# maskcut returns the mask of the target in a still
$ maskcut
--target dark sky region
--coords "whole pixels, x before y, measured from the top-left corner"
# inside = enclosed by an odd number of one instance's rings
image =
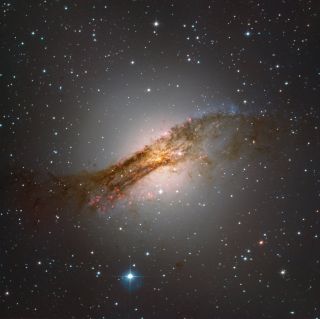
[[[1,1],[0,124],[0,318],[20,318],[245,319],[320,319],[320,125],[319,118],[320,84],[319,1],[277,0],[254,1],[232,0],[200,1],[50,0]]]

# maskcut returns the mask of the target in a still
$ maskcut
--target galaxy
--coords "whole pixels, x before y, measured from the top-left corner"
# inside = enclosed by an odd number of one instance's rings
[[[55,176],[50,173],[47,179],[37,181],[37,174],[18,174],[15,178],[17,183],[23,181],[24,187],[21,193],[20,202],[31,203],[34,211],[40,210],[49,211],[49,207],[56,208],[56,204],[61,205],[69,203],[78,203],[76,210],[88,207],[93,207],[101,211],[106,211],[110,208],[114,208],[117,201],[125,198],[129,190],[150,174],[162,168],[171,167],[171,173],[177,173],[179,164],[192,162],[191,168],[184,164],[183,169],[188,169],[191,175],[197,164],[207,168],[208,173],[213,171],[215,166],[227,160],[238,160],[242,152],[247,156],[253,150],[262,150],[267,147],[267,140],[272,136],[272,132],[280,129],[272,128],[272,119],[258,119],[251,116],[228,115],[224,114],[210,114],[197,119],[188,119],[185,123],[175,126],[151,144],[146,146],[141,150],[111,166],[99,171],[89,172],[66,176]],[[147,192],[147,199],[155,198],[153,193]],[[59,203],[51,205],[55,201]]]
[[[153,318],[192,319],[320,318],[320,147],[319,96],[320,85],[319,2],[311,1],[150,1],[140,0],[48,1],[14,0],[1,2],[1,56],[0,79],[1,91],[0,126],[1,166],[0,243],[0,318]]]

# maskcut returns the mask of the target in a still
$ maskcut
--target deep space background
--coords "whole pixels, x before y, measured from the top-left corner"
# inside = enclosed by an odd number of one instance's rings
[[[35,1],[1,1],[0,122],[1,200],[0,213],[0,318],[15,318],[248,318],[320,318],[320,127],[319,118],[320,84],[319,1],[276,0],[254,1],[232,0],[84,1],[53,0]],[[233,162],[221,163],[210,178],[203,176],[196,166],[180,167],[181,173],[157,172],[148,178],[142,188],[152,188],[156,195],[152,201],[138,201],[133,209],[118,207],[109,212],[71,213],[67,206],[49,215],[45,210],[36,216],[22,204],[19,195],[26,185],[16,177],[22,172],[32,171],[61,175],[102,169],[142,148],[175,125],[211,113],[235,114],[274,118],[281,132],[276,140],[270,136],[270,151],[253,157],[243,155]]]

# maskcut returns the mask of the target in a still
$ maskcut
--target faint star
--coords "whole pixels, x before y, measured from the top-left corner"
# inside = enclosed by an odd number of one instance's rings
[[[284,269],[283,268],[280,272],[281,275],[284,276],[286,275],[287,271]]]

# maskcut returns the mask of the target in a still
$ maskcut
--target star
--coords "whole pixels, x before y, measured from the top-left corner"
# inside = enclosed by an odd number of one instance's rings
[[[280,275],[285,276],[287,272],[285,269],[283,269],[280,271]]]
[[[126,277],[128,280],[132,280],[134,277],[134,276],[130,271],[126,276]]]
[[[122,284],[127,290],[132,291],[133,291],[141,287],[142,283],[142,277],[138,272],[130,270],[132,269],[130,268],[121,276],[120,277]],[[131,266],[135,267],[135,263]]]

